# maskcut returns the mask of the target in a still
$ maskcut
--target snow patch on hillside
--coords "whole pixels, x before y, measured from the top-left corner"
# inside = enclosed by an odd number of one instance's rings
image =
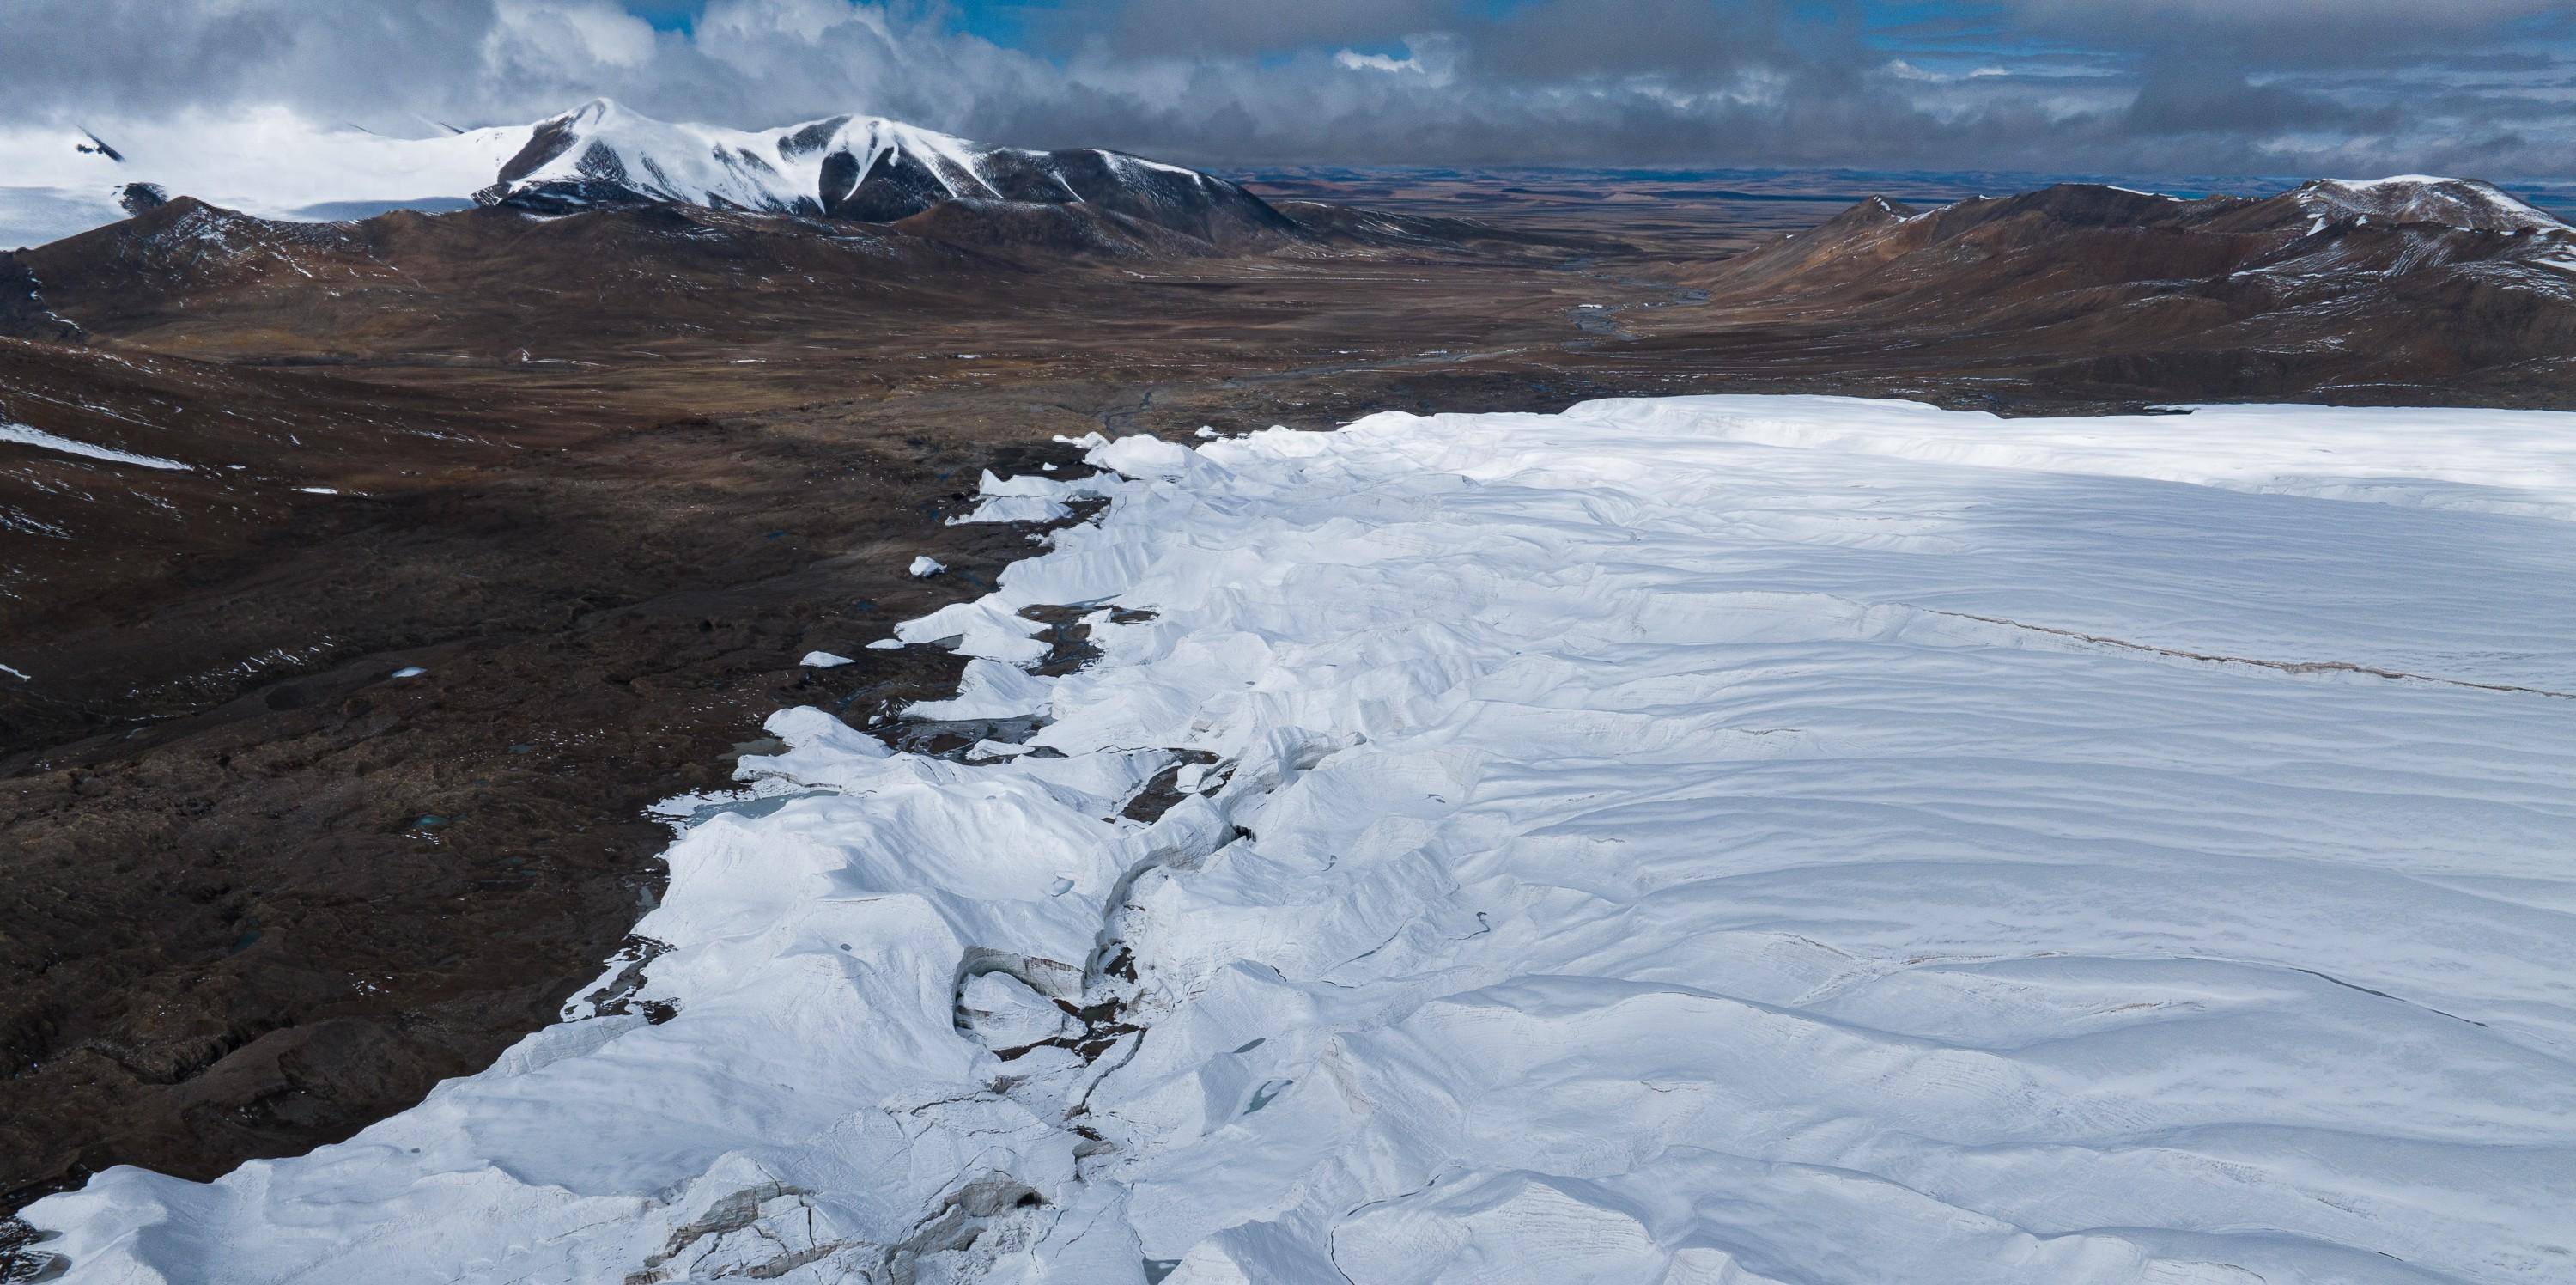
[[[1332,435],[1273,430],[1190,449],[1140,438],[1094,444],[1107,514],[904,634],[980,657],[950,715],[1042,710],[1052,721],[967,763],[904,753],[816,708],[781,711],[740,792],[676,801],[671,887],[594,1003],[349,1142],[197,1184],[120,1167],[28,1210],[79,1281],[578,1280],[1385,1282],[2556,1280],[2576,1254],[2575,881],[2576,479],[2561,467],[2576,415],[2287,408],[2024,422],[1822,397],[1587,403],[1563,415],[1375,416]],[[1036,606],[1087,607],[1092,666],[1054,679],[1024,674]]]
[[[178,461],[93,444],[63,437],[21,424],[0,420],[0,443],[10,443],[82,457],[167,471],[193,471],[192,466]]]

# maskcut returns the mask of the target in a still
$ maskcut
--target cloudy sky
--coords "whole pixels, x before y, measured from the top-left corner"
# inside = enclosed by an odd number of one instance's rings
[[[1110,145],[1196,163],[1751,165],[2015,170],[2136,175],[2467,173],[2507,180],[2576,176],[2576,0],[1187,0],[954,0],[0,0],[0,128],[194,129],[254,118],[399,131],[528,121],[603,94],[650,115],[753,127],[852,111],[886,114],[1000,143]]]

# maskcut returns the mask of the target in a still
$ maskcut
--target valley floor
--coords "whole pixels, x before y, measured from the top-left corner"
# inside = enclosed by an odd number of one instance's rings
[[[1089,464],[987,479],[975,517],[1046,518],[1106,498],[978,596],[901,624],[868,655],[964,657],[959,694],[882,721],[800,704],[774,715],[734,789],[675,800],[669,890],[597,991],[485,1069],[343,1143],[196,1184],[122,1167],[26,1210],[78,1281],[458,1280],[1115,1281],[2555,1281],[2576,1265],[2576,998],[2562,963],[2576,923],[2567,847],[2576,819],[2576,416],[2546,412],[2207,407],[2190,414],[2008,420],[1905,403],[1730,397],[1585,403],[1560,414],[1375,415],[1335,434],[1269,430],[1197,447],[1112,433],[1075,442]]]

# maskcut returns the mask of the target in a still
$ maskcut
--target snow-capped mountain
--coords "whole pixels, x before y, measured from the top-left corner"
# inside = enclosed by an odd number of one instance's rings
[[[2328,221],[2365,219],[2394,224],[2427,223],[2474,231],[2514,232],[2529,229],[2563,229],[2568,225],[2483,181],[2411,174],[2375,180],[2314,180],[2290,194],[2299,206]]]
[[[471,200],[556,212],[597,205],[671,202],[738,210],[890,223],[950,201],[1093,206],[1097,211],[1209,240],[1294,227],[1290,220],[1238,185],[1194,170],[1099,149],[1044,151],[986,145],[879,117],[849,115],[755,131],[655,120],[601,98],[547,120],[414,139],[387,137],[362,130],[270,131],[205,149],[128,144],[112,156],[86,132],[65,140],[44,166],[19,168],[28,187],[0,188],[0,245],[34,245],[116,221],[131,210],[129,186],[139,183],[267,218],[322,220],[363,217],[394,208],[455,209]]]
[[[1288,227],[1287,219],[1236,184],[1196,171],[1099,149],[1043,151],[985,145],[880,117],[840,116],[756,132],[654,120],[602,99],[534,125],[527,146],[502,167],[496,183],[476,194],[485,203],[557,208],[664,200],[720,208],[891,222],[952,200],[1094,205],[1165,227],[1201,233],[1221,225]]]

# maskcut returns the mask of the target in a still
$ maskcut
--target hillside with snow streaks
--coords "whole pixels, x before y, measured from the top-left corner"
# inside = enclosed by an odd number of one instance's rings
[[[2575,415],[2214,407],[2188,415],[2033,421],[1825,398],[1704,398],[1583,404],[1562,415],[1375,416],[1333,435],[1273,431],[1193,449],[1134,437],[1093,450],[1115,476],[995,480],[989,495],[1114,501],[977,601],[904,626],[903,639],[967,651],[973,717],[1044,716],[1029,740],[953,761],[904,754],[816,709],[782,711],[745,795],[677,800],[670,890],[617,965],[638,1002],[591,1005],[353,1141],[198,1184],[120,1168],[28,1210],[76,1282],[629,1280],[1229,1282],[2546,1282],[2576,1273],[2576,870]],[[1038,604],[1091,604],[1089,669],[1038,677]],[[1179,799],[1150,824],[1123,817],[1149,781]]]

